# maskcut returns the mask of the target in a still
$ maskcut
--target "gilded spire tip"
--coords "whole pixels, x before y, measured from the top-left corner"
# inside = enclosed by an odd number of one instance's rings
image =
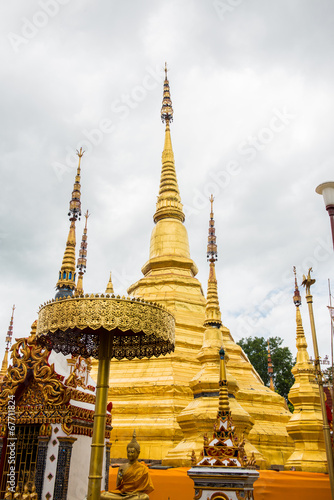
[[[296,271],[296,267],[294,266],[293,265],[293,270],[295,278],[295,289],[293,299],[295,306],[298,307],[301,305],[301,298],[300,293],[298,288]]]
[[[86,271],[87,261],[87,222],[90,215],[88,209],[85,214],[86,221],[85,222],[85,226],[83,232],[77,265],[78,273],[78,279],[77,284],[75,290],[75,297],[84,293],[83,288],[83,276]]]
[[[217,261],[218,257],[217,251],[217,247],[215,231],[215,226],[213,208],[213,204],[214,198],[212,194],[211,193],[210,201],[211,205],[211,209],[209,225],[208,243],[207,248],[207,259],[209,262],[213,262]]]
[[[169,83],[167,75],[167,63],[165,63],[165,77],[163,91],[163,99],[161,111],[161,118],[163,123],[167,123],[166,124],[167,127],[172,120],[173,122],[173,111],[171,98],[170,93]]]
[[[161,111],[161,118],[163,122],[166,122],[164,147],[162,154],[162,165],[161,176],[158,200],[157,199],[156,210],[153,219],[155,223],[164,218],[172,218],[184,222],[185,218],[181,201],[175,168],[174,157],[172,146],[169,123],[173,118],[173,110],[170,95],[169,83],[167,77],[167,66],[165,66],[165,70],[166,74],[164,84],[163,99]]]
[[[222,326],[221,315],[218,296],[217,282],[215,268],[215,261],[217,261],[217,246],[215,233],[213,207],[213,196],[212,194],[210,199],[211,205],[211,210],[209,224],[209,230],[207,250],[207,260],[210,262],[210,266],[208,282],[207,297],[206,310],[204,326],[212,326],[218,328]]]
[[[109,280],[106,288],[105,293],[110,294],[114,294],[114,292],[112,280],[112,273],[110,272]]]
[[[76,286],[75,287],[76,272],[75,274],[76,264],[75,251],[76,245],[75,224],[78,219],[80,220],[81,214],[81,186],[80,182],[81,170],[81,159],[84,153],[82,146],[79,151],[77,149],[77,154],[79,158],[78,165],[71,198],[68,215],[71,222],[65,250],[61,268],[56,286],[57,291],[55,297],[57,298],[69,296],[72,296]]]

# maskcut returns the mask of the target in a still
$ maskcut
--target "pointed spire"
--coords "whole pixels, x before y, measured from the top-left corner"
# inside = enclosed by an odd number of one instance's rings
[[[212,194],[210,199],[211,205],[211,210],[209,224],[209,230],[207,252],[207,259],[210,263],[210,267],[208,283],[207,296],[206,312],[204,326],[214,326],[218,328],[222,326],[221,315],[218,296],[217,282],[215,268],[215,261],[217,261],[217,248],[214,223],[213,204],[214,199]]]
[[[244,447],[245,443],[245,439],[239,440],[235,431],[235,427],[232,420],[229,404],[225,359],[225,352],[222,346],[219,351],[220,361],[219,402],[217,419],[214,425],[213,440],[209,443],[207,436],[204,436],[204,445],[202,455],[200,461],[195,465],[198,467],[229,467],[240,468],[249,467],[250,463],[245,453]],[[255,457],[251,458],[252,465],[255,465]]]
[[[296,307],[296,345],[297,349],[296,366],[300,363],[310,363],[309,359],[309,355],[307,351],[307,343],[304,332],[300,310],[299,308],[301,304],[301,298],[297,282],[296,268],[294,265],[293,270],[295,278],[295,289],[293,299],[294,303]],[[293,367],[292,371],[295,369]]]
[[[81,194],[80,190],[81,160],[84,152],[81,147],[77,153],[79,160],[72,195],[69,207],[69,211],[68,215],[71,223],[61,268],[56,286],[57,291],[55,297],[59,298],[67,296],[72,296],[75,288],[75,276],[76,278],[75,267],[76,262],[75,255],[76,240],[75,229],[75,223],[78,218],[80,221],[81,213],[81,202],[80,198]]]
[[[13,319],[14,315],[15,305],[14,306],[13,304],[11,317],[5,341],[6,341],[6,345],[4,357],[2,362],[2,366],[0,372],[0,380],[2,380],[5,375],[6,375],[8,367],[8,356],[9,350],[11,346],[13,333]]]
[[[171,140],[170,129],[170,123],[173,119],[173,111],[168,78],[167,77],[167,65],[165,62],[165,75],[163,97],[161,112],[161,116],[162,122],[166,124],[164,149],[162,155],[162,167],[159,194],[156,206],[156,212],[154,216],[154,222],[156,223],[160,220],[166,218],[173,218],[184,222],[185,218],[177,181],[174,161],[174,157]]]
[[[108,294],[114,294],[113,284],[112,283],[112,273],[110,272],[109,282],[108,282],[105,293]]]
[[[78,280],[77,285],[75,291],[75,296],[78,296],[84,293],[83,286],[83,276],[86,271],[87,257],[87,223],[89,215],[88,209],[84,217],[86,218],[85,225],[82,237],[81,246],[80,245],[79,255],[77,263],[78,275]]]
[[[270,389],[274,392],[275,392],[275,388],[273,380],[273,369],[271,357],[270,347],[269,342],[269,338],[268,341],[268,373],[270,380]]]

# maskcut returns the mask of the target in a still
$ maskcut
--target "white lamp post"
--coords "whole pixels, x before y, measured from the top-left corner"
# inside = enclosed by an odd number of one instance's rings
[[[316,193],[323,195],[324,200],[326,208],[329,214],[331,226],[333,245],[334,248],[334,182],[326,182],[321,184],[316,188]]]

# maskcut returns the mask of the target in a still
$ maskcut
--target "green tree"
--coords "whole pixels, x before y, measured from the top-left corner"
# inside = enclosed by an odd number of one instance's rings
[[[294,362],[291,351],[288,347],[281,347],[283,340],[279,337],[271,337],[269,340],[269,344],[273,369],[273,380],[276,391],[287,400],[289,391],[294,382],[294,378],[291,372]],[[268,340],[262,337],[248,337],[240,340],[237,344],[240,345],[248,357],[250,361],[262,379],[265,385],[269,386],[270,380],[268,373]]]

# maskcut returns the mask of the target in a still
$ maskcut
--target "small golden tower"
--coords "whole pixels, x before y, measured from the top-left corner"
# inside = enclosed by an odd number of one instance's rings
[[[0,372],[0,382],[2,382],[7,372],[8,366],[8,356],[9,350],[11,346],[13,333],[13,319],[14,315],[15,305],[14,306],[13,304],[11,317],[7,333],[6,340],[5,338],[6,345],[5,352]]]
[[[112,280],[112,274],[110,271],[110,275],[109,279],[105,292],[106,294],[110,294],[110,295],[114,294],[114,292]]]
[[[67,296],[72,296],[75,289],[75,280],[76,276],[75,269],[76,262],[75,253],[76,242],[75,227],[75,223],[81,216],[81,188],[80,184],[81,166],[81,159],[84,153],[81,147],[77,153],[79,160],[72,195],[70,203],[68,216],[71,223],[63,259],[58,281],[56,285],[57,292],[56,293],[55,298],[59,298]]]
[[[89,215],[88,210],[85,215],[86,220],[81,243],[77,265],[78,273],[78,280],[75,291],[74,295],[77,296],[84,294],[83,285],[83,276],[86,271],[87,259],[87,223]]]
[[[219,391],[219,397],[218,410],[212,439],[209,443],[208,437],[204,435],[204,444],[200,459],[196,462],[196,453],[192,452],[192,467],[187,474],[194,480],[195,498],[222,499],[243,499],[253,500],[253,483],[259,478],[259,473],[255,471],[256,463],[254,453],[248,458],[244,449],[245,441],[238,437],[232,419],[229,404],[229,398],[224,350],[222,346],[219,351],[220,362]]]
[[[297,283],[296,270],[294,266],[295,282],[295,290],[293,300],[296,307],[296,322],[297,326],[296,335],[297,359],[292,371],[295,378],[295,383],[291,388],[288,396],[290,401],[294,406],[294,411],[290,420],[287,426],[288,433],[295,442],[295,449],[285,464],[285,469],[289,469],[294,466],[296,470],[312,472],[327,472],[327,464],[324,437],[323,434],[323,423],[320,402],[319,389],[315,379],[314,367],[310,361],[307,349],[307,344],[303,328],[301,315],[300,311],[301,299]]]
[[[269,386],[272,391],[275,392],[275,388],[273,380],[273,369],[271,357],[270,347],[269,342],[269,338],[268,340],[268,373],[270,380],[270,386]]]
[[[215,265],[218,256],[213,208],[213,194],[210,199],[211,207],[207,251],[207,259],[210,265],[208,283],[206,309],[205,314],[203,344],[197,356],[200,366],[198,372],[190,382],[190,386],[193,392],[194,398],[184,410],[176,417],[185,437],[173,450],[169,451],[163,462],[164,465],[171,465],[177,463],[181,466],[190,466],[192,452],[197,453],[202,449],[203,441],[203,434],[210,432],[217,415],[217,399],[219,395],[219,376],[221,365],[219,354],[219,350],[223,344],[221,314],[219,302]],[[239,432],[247,437],[254,423],[249,414],[241,407],[235,396],[239,389],[238,382],[228,373],[228,389],[233,417]],[[256,453],[260,463],[265,464],[263,456],[247,441],[247,452]],[[228,356],[224,354],[224,358],[228,361]]]

